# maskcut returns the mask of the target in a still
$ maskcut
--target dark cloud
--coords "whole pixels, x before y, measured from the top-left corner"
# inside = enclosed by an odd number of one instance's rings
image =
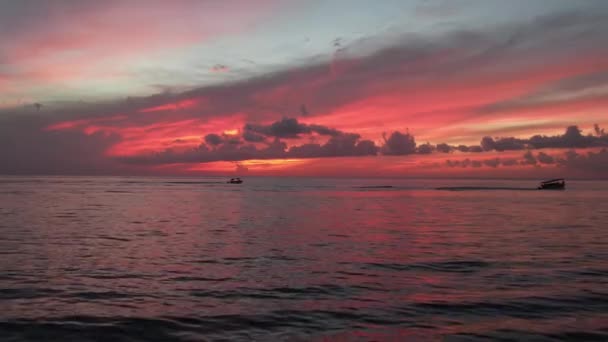
[[[301,123],[300,124],[296,118],[284,118],[279,121],[277,121],[269,125],[245,124],[244,131],[249,132],[250,136],[255,135],[261,135],[270,137],[285,138],[291,138],[295,139],[300,138],[300,134],[309,134],[316,133],[320,135],[337,136],[343,134],[341,131],[321,125],[309,125]]]
[[[266,140],[266,138],[264,135],[260,134],[257,133],[248,129],[245,129],[242,135],[243,139],[247,142],[254,142],[252,143],[258,142],[262,142]]]
[[[468,152],[474,153],[478,153],[483,152],[483,150],[481,146],[473,145],[468,147]]]
[[[574,171],[585,172],[590,175],[605,178],[608,174],[608,149],[604,148],[596,152],[591,151],[586,153],[581,153],[571,150],[565,153],[563,157],[556,158],[557,163],[558,165]]]
[[[477,161],[474,161],[468,158],[466,158],[462,160],[452,160],[450,159],[446,160],[446,165],[450,167],[455,167],[466,168],[474,165],[474,167],[481,167],[481,162]]]
[[[596,135],[596,136],[600,137],[606,135],[605,131],[602,127],[601,129],[598,124],[594,124],[594,131]]]
[[[445,143],[441,143],[437,145],[436,148],[437,151],[443,153],[449,153],[453,151],[453,147]]]
[[[582,135],[580,129],[576,126],[568,126],[564,135],[552,136],[547,136],[535,135],[526,142],[533,148],[539,149],[542,148],[580,148],[597,147],[608,146],[608,136],[604,135],[598,136]]]
[[[224,141],[225,140],[221,136],[217,134],[211,133],[212,134],[207,134],[204,139],[207,144],[212,146],[216,146],[221,145]]]
[[[360,140],[355,147],[356,155],[375,155],[378,153],[379,149],[372,140]]]
[[[484,137],[483,137],[481,141],[481,146],[484,151],[491,151],[495,149],[495,143],[493,138],[488,136]]]
[[[494,159],[489,159],[483,160],[483,164],[487,166],[495,168],[499,166],[500,164],[500,158],[492,158]]]
[[[500,166],[511,166],[519,164],[519,160],[511,158],[503,159],[497,157],[497,158],[486,159],[482,160],[476,160],[468,158],[461,160],[447,160],[446,163],[449,167],[460,167],[465,168],[470,166],[475,168],[479,168],[485,166],[493,168],[497,168]]]
[[[598,151],[578,152],[574,150],[570,150],[552,155],[544,152],[540,152],[535,155],[532,151],[528,150],[520,159],[514,158],[496,158],[477,161],[468,158],[460,160],[446,160],[446,166],[454,168],[479,167],[479,163],[489,167],[496,168],[500,166],[505,167],[511,167],[519,165],[534,166],[539,170],[549,165],[552,170],[555,166],[562,169],[561,173],[570,175],[602,178],[606,178],[608,174],[608,148],[603,148]]]
[[[324,144],[306,144],[299,146],[295,146],[289,149],[288,156],[298,158],[332,157],[349,156],[357,156],[376,155],[378,151],[377,147],[372,141],[366,140],[359,141],[359,136],[355,134],[343,134],[343,135],[332,137]]]
[[[309,127],[311,131],[321,135],[336,136],[338,136],[342,134],[342,132],[338,130],[331,128],[325,126],[312,124]]]
[[[465,145],[459,145],[455,148],[459,151],[462,152],[469,152],[469,147]]]
[[[531,151],[527,151],[523,156],[523,159],[521,163],[523,165],[536,165],[537,163],[536,157],[535,157]]]
[[[517,150],[521,150],[525,148],[525,144],[522,140],[515,138],[511,137],[507,138],[499,138],[495,140],[491,137],[487,136],[482,138],[480,145],[484,151],[490,151],[494,150],[498,151]]]
[[[544,164],[553,164],[554,162],[554,158],[550,155],[547,154],[543,152],[539,152],[536,157],[539,163]]]
[[[501,164],[504,166],[513,166],[518,164],[518,160],[514,158],[509,158],[505,159],[501,159]]]
[[[291,119],[284,119],[266,126],[258,126],[247,124],[243,132],[243,141],[237,136],[230,136],[214,134],[205,135],[205,143],[195,148],[187,150],[178,150],[170,148],[162,152],[138,156],[118,158],[123,162],[130,164],[160,164],[183,163],[195,163],[219,161],[240,161],[250,159],[310,158],[315,158],[377,155],[379,149],[372,140],[361,140],[359,134],[347,133],[318,125],[305,125]],[[310,143],[293,146],[288,149],[286,144],[279,136],[290,138],[299,137],[300,134],[314,132],[331,136],[324,144]],[[264,137],[254,131],[266,133],[269,137],[274,135],[274,139],[271,143],[259,137]]]
[[[494,150],[499,151],[552,148],[580,148],[601,147],[608,146],[608,135],[600,134],[595,136],[591,135],[583,135],[577,126],[569,126],[563,135],[550,136],[536,135],[528,139],[520,139],[512,137],[500,138],[493,139],[487,136],[482,138],[481,143],[483,150],[488,151]],[[602,129],[597,126],[596,131],[602,132]]]
[[[483,148],[480,146],[475,145],[471,146],[461,145],[457,145],[459,146],[454,147],[454,149],[461,152],[465,152],[478,153],[483,152]]]
[[[430,154],[435,150],[435,146],[434,146],[429,143],[425,143],[427,144],[422,144],[417,147],[417,153],[422,154]]]
[[[409,132],[404,134],[398,131],[394,131],[388,139],[384,136],[385,143],[381,150],[384,155],[405,155],[412,154],[416,153],[416,145],[414,137]]]
[[[48,121],[43,115],[21,115],[17,117],[0,117],[0,174],[101,174],[114,173],[119,174],[127,171],[125,167],[116,161],[105,157],[105,151],[121,140],[119,136],[97,133],[89,134],[73,131],[66,132],[48,131],[43,130]]]

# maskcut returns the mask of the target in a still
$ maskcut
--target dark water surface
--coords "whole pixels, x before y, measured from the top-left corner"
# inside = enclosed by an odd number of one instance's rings
[[[243,185],[224,184],[224,179],[206,179],[43,177],[0,177],[0,341],[134,341],[267,340],[479,340],[488,339],[608,341],[608,182],[569,181],[567,191],[524,191],[537,185],[534,181],[342,180],[248,178]],[[437,187],[457,187],[461,191],[441,191]]]

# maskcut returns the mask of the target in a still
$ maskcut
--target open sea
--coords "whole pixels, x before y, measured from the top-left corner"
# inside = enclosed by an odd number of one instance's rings
[[[608,181],[568,181],[566,191],[536,191],[537,181],[471,180],[244,178],[243,185],[226,184],[223,178],[44,177],[0,177],[0,341],[401,341],[554,340],[608,341]]]

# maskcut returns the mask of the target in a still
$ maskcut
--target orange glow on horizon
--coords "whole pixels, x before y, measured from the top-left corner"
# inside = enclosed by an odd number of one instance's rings
[[[228,129],[230,130],[225,130],[223,131],[223,135],[232,136],[236,136],[240,134],[240,130],[238,129]]]

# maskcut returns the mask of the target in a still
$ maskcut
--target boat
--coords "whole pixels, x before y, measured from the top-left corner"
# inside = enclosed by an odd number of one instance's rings
[[[241,184],[243,181],[239,178],[232,178],[226,183],[233,184]]]
[[[565,189],[565,180],[561,178],[557,178],[559,179],[553,179],[541,182],[537,189],[540,190],[561,190]]]

